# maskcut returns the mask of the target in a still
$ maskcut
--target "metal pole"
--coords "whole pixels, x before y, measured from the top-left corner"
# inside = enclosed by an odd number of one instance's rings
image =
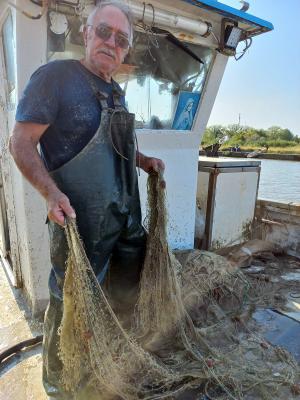
[[[202,36],[206,36],[210,32],[211,26],[206,22],[189,18],[173,13],[163,10],[151,5],[143,3],[143,4],[133,0],[127,0],[127,3],[131,9],[134,16],[137,19],[150,24],[154,23],[156,25],[167,28],[170,27],[179,29],[195,34]]]

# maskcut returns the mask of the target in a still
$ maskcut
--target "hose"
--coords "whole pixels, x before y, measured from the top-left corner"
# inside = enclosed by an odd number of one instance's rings
[[[43,335],[40,335],[33,338],[19,342],[19,343],[9,348],[0,354],[0,364],[9,357],[29,347],[31,347],[41,343],[43,340]]]

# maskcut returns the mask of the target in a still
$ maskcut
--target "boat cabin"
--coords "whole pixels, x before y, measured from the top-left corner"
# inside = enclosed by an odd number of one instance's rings
[[[172,249],[189,249],[194,247],[196,212],[199,148],[229,57],[237,57],[237,48],[245,52],[256,36],[272,30],[272,24],[252,15],[246,9],[245,3],[243,9],[233,8],[215,0],[154,0],[148,4],[135,0],[127,0],[133,11],[135,23],[133,48],[115,78],[126,93],[126,106],[136,117],[136,135],[139,148],[143,153],[161,158],[166,163],[167,201],[169,215],[168,236]],[[16,287],[22,287],[34,314],[38,314],[44,310],[48,300],[47,280],[50,268],[48,234],[45,222],[47,213],[44,200],[21,175],[8,151],[8,140],[13,128],[16,106],[29,77],[39,66],[57,59],[81,59],[84,54],[82,27],[95,2],[88,0],[60,0],[49,2],[45,0],[16,0],[12,2],[0,0],[0,116],[1,130],[0,219],[0,242],[2,258]],[[146,174],[140,172],[139,185],[144,216],[146,212]],[[255,165],[254,181],[250,184],[254,189],[252,205],[252,219],[254,212],[259,165]]]

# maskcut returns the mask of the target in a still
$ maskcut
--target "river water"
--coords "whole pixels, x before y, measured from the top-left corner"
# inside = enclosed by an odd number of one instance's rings
[[[264,198],[276,201],[280,201],[300,203],[300,162],[275,160],[261,160],[261,171],[258,198]]]

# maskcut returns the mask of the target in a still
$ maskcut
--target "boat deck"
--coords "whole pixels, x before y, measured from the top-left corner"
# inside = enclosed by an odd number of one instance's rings
[[[282,256],[257,257],[252,261],[250,266],[241,269],[250,280],[259,280],[262,284],[262,302],[257,304],[251,315],[251,321],[247,321],[247,328],[265,340],[268,345],[280,346],[292,354],[300,364],[300,260],[294,257],[284,255]],[[0,400],[41,400],[48,399],[43,390],[41,374],[42,368],[41,344],[18,353],[3,361],[0,365]],[[28,339],[42,333],[42,323],[31,318],[21,293],[18,289],[14,289],[10,284],[4,269],[0,266],[0,314],[2,315],[0,329],[1,337],[0,352],[23,340]],[[272,304],[272,308],[267,307],[262,304],[268,300],[269,291],[275,292],[276,304]],[[199,398],[199,392],[196,397],[194,392],[184,393],[184,400]],[[286,389],[285,398],[299,399],[300,396],[290,396],[290,391]],[[242,321],[236,321],[238,326]],[[202,400],[206,399],[204,394]],[[183,399],[180,395],[178,398]]]

